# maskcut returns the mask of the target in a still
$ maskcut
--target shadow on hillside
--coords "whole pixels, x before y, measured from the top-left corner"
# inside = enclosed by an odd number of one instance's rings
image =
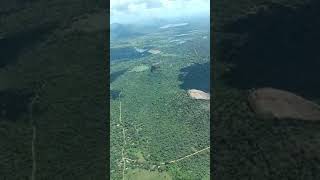
[[[225,80],[232,86],[243,89],[268,86],[281,89],[292,91],[307,97],[320,97],[320,58],[319,48],[320,38],[320,1],[313,0],[313,1],[295,9],[275,4],[268,4],[267,8],[261,9],[255,14],[251,14],[225,26],[225,32],[234,33],[239,36],[222,44],[220,51],[223,60],[235,64],[234,68],[225,76]]]
[[[207,63],[201,64],[197,63],[187,67],[180,69],[180,74],[178,78],[182,83],[180,86],[180,88],[185,90],[194,89],[201,90],[205,92],[209,92],[210,88],[210,65],[208,61]]]
[[[110,74],[110,83],[114,82],[117,78],[124,74],[127,70],[127,69],[123,70],[122,70],[114,72]]]
[[[20,54],[20,53],[23,49],[27,50],[31,48],[29,47],[33,45],[36,43],[41,41],[45,35],[46,35],[52,31],[54,25],[47,25],[42,27],[30,30],[17,33],[13,36],[7,37],[0,37],[0,47],[1,51],[0,56],[0,68],[4,67],[9,64],[14,63]]]
[[[119,98],[119,96],[121,91],[119,90],[110,90],[110,96],[112,100],[120,99]],[[123,93],[121,96],[122,99],[123,95]]]
[[[147,56],[152,54],[148,52],[147,51],[142,53],[141,53],[137,51],[137,50],[132,47],[123,47],[119,48],[111,48],[110,51],[110,59],[111,61],[130,60],[138,59]]]
[[[27,90],[26,90],[7,89],[9,90],[6,90],[0,91],[0,119],[5,119],[11,121],[15,121],[24,114],[28,112],[28,105],[30,102],[31,98],[33,95],[33,93]]]

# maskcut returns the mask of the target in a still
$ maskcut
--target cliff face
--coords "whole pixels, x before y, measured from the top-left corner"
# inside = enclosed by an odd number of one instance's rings
[[[46,1],[30,0],[25,2],[15,1],[0,1],[0,8],[1,25],[0,34],[0,46],[1,50],[0,61],[0,100],[1,104],[0,129],[1,136],[0,159],[0,178],[15,179],[23,179],[31,176],[33,162],[36,161],[36,179],[105,179],[106,168],[105,151],[107,147],[106,132],[107,103],[105,99],[107,95],[106,91],[108,74],[106,70],[108,66],[107,57],[107,46],[108,41],[106,37],[108,24],[107,1],[100,1],[74,0],[68,1],[58,0]],[[35,157],[32,156],[33,127],[36,127],[36,138],[34,143]],[[31,107],[31,101],[38,97]],[[12,115],[12,111],[16,111],[17,115]]]

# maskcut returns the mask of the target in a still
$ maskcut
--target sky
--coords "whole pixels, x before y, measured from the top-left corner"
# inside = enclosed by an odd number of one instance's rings
[[[110,23],[124,23],[122,24],[139,23],[148,22],[157,19],[165,19],[185,17],[191,17],[204,15],[209,16],[210,12],[210,0],[110,0]]]

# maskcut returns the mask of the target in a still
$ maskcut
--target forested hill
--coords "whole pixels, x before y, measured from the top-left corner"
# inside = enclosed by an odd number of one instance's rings
[[[247,12],[242,13],[234,7],[226,7],[225,13],[218,9],[216,14],[218,32],[216,36],[218,41],[216,54],[218,59],[225,62],[231,63],[233,66],[225,77],[230,85],[239,88],[246,89],[264,86],[274,87],[291,91],[312,98],[320,98],[319,89],[313,85],[320,83],[318,69],[319,65],[318,58],[318,52],[316,48],[320,38],[319,34],[320,26],[317,20],[320,16],[319,10],[320,4],[318,1],[279,1],[259,2],[254,6],[251,0],[246,7],[242,5]]]
[[[257,12],[260,8],[266,7],[267,5],[272,3],[281,5],[289,7],[297,7],[297,6],[305,4],[311,0],[240,0],[236,2],[231,0],[224,0],[222,1],[214,1],[213,3],[212,16],[215,20],[214,24],[216,25],[217,30],[221,30],[224,24],[229,23],[239,18],[240,17],[245,16],[249,14],[253,14]]]
[[[243,0],[236,1],[227,0],[223,1],[214,1],[213,15],[215,31],[216,45],[214,50],[216,63],[214,69],[216,75],[214,80],[215,86],[214,100],[211,109],[213,113],[211,127],[213,134],[212,154],[214,173],[214,179],[320,179],[320,155],[319,131],[320,126],[319,121],[312,122],[297,118],[263,118],[254,112],[248,101],[248,94],[254,89],[269,87],[288,91],[301,96],[315,103],[320,104],[319,53],[317,48],[320,40],[320,25],[319,21],[320,13],[320,3],[316,0]],[[282,98],[277,97],[275,102]]]
[[[108,1],[100,0],[91,1],[87,0],[52,0],[48,1],[30,0],[26,1],[14,0],[1,0],[0,5],[0,17],[1,21],[0,36],[0,100],[1,104],[0,127],[0,179],[28,179],[33,176],[37,179],[104,179],[106,172],[106,163],[105,159],[107,146],[106,134],[107,100],[107,70],[106,37],[108,24],[107,5]]]

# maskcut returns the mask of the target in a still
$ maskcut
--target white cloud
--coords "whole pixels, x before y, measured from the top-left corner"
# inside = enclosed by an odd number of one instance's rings
[[[122,23],[136,23],[143,22],[148,20],[152,20],[152,18],[167,18],[178,17],[193,16],[203,14],[205,14],[209,16],[210,12],[210,0],[110,0],[111,14],[111,23],[115,22]]]
[[[130,12],[134,13],[138,13],[142,11],[146,11],[147,7],[146,3],[137,3],[135,4],[131,3],[129,4],[128,5],[128,10],[130,14]]]

